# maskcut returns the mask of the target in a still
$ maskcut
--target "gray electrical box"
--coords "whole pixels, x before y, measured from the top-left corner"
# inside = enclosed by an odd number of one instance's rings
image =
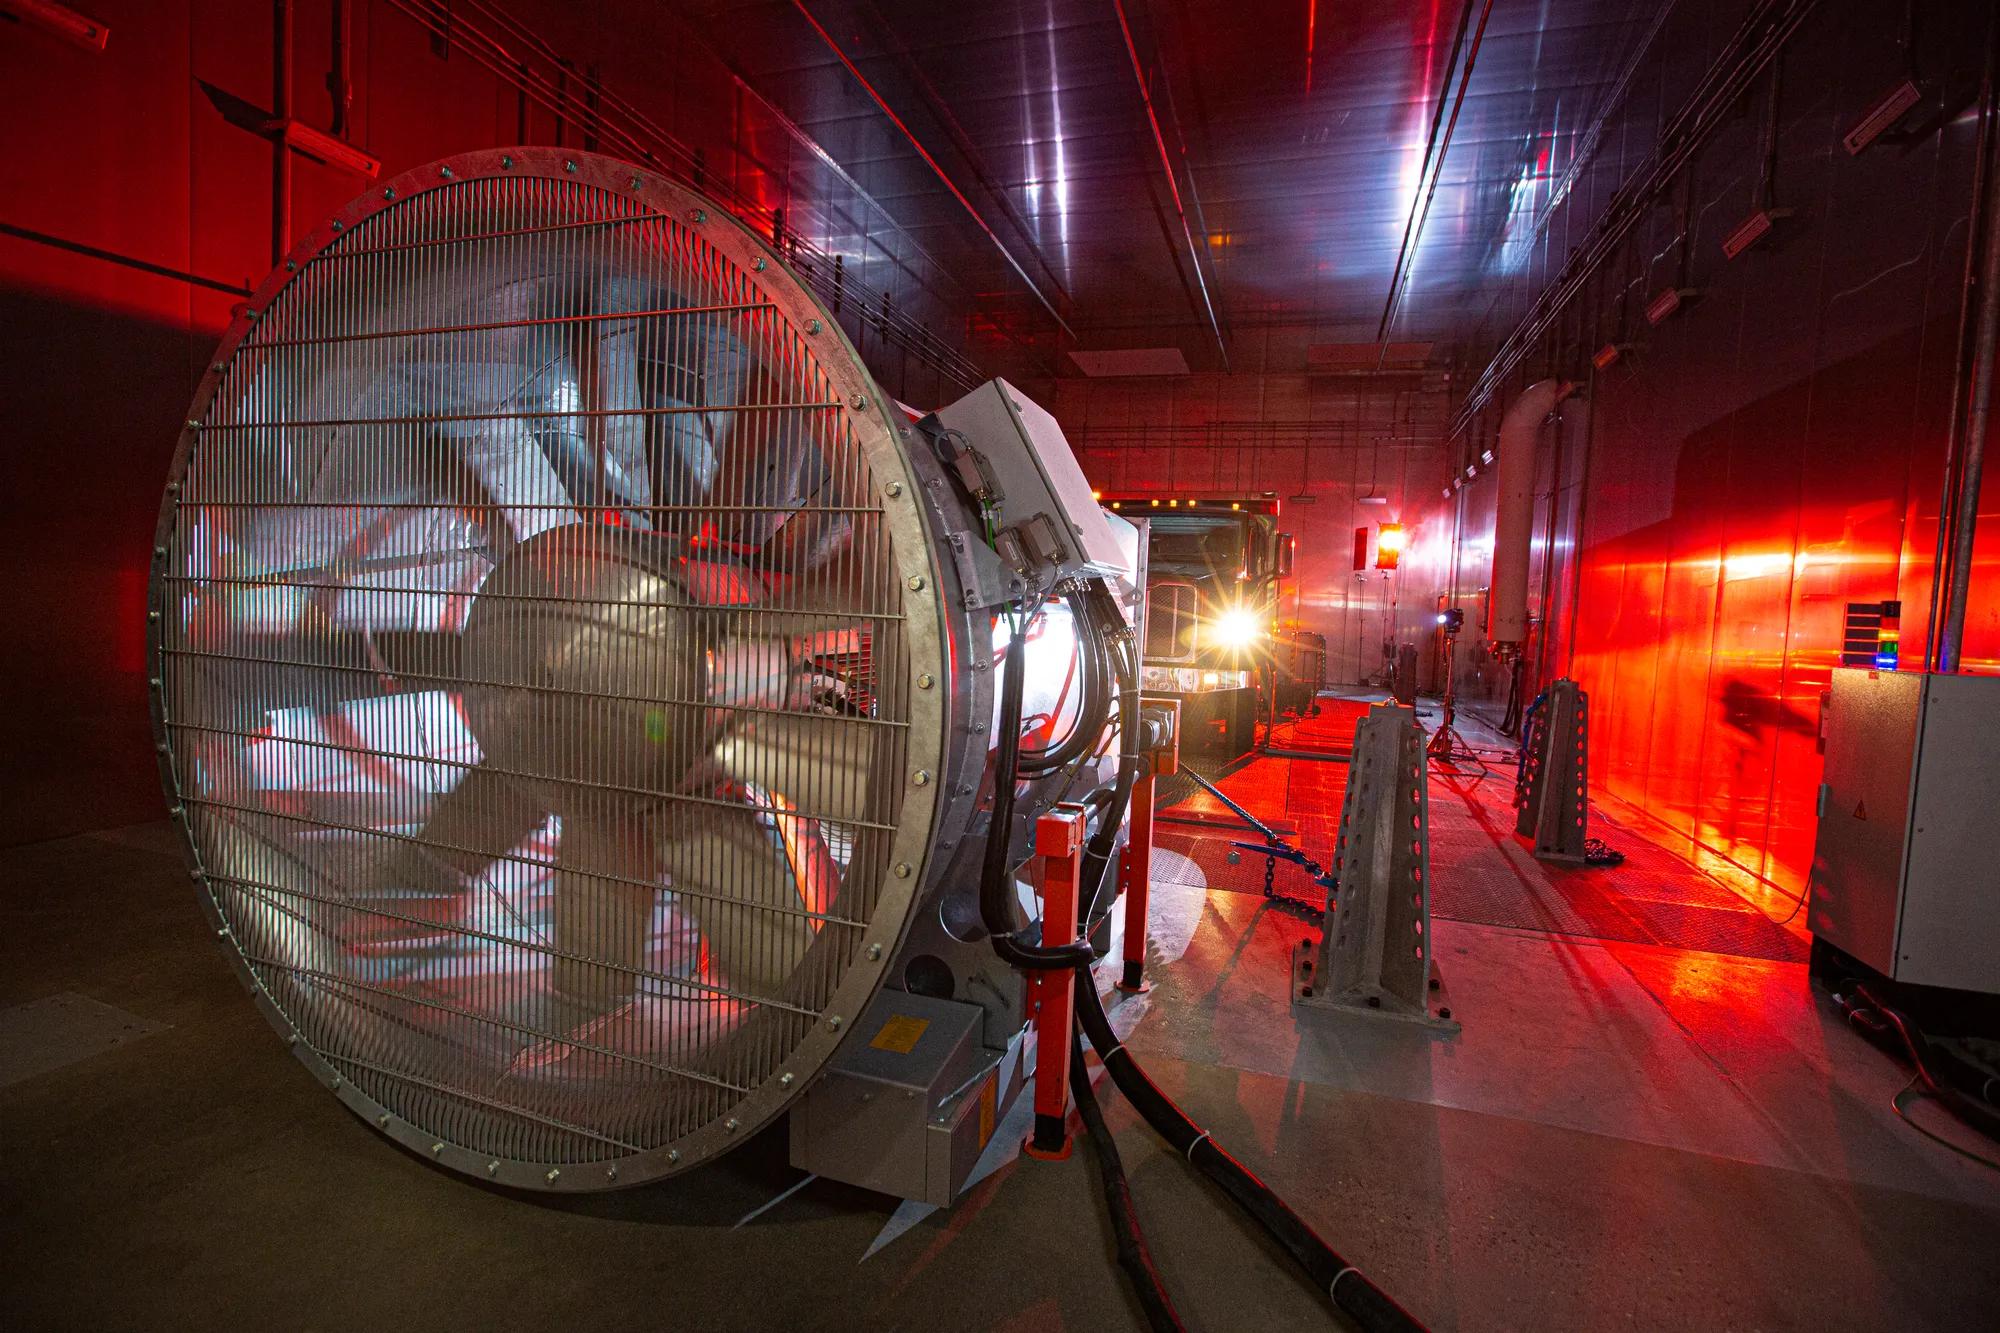
[[[1060,578],[1129,576],[1134,567],[1054,418],[1016,387],[996,378],[935,413],[960,453],[961,480],[977,495],[983,493],[1003,534],[1002,551],[1012,552],[1008,562],[1029,570],[1040,570],[1049,584]]]
[[[2000,811],[2000,677],[1836,668],[1823,724],[1827,744],[1807,923],[1815,935],[1879,972],[1900,981],[2000,994],[2000,859],[1992,839]]]
[[[1012,1034],[1004,1051],[982,1046],[983,1010],[977,1005],[884,988],[873,1000],[822,1076],[790,1112],[791,1164],[826,1178],[944,1207],[954,1201],[1025,1081],[1030,1045],[1021,1033]]]

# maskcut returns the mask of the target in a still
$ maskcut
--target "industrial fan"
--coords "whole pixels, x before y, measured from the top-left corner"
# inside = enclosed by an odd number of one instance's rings
[[[1149,712],[1139,691],[1143,533],[1097,505],[1053,418],[1000,379],[920,418],[887,404],[825,308],[761,241],[685,189],[611,158],[518,148],[457,158],[407,174],[341,210],[264,282],[229,329],[186,423],[158,523],[149,611],[156,749],[205,908],[239,975],[300,1062],[375,1127],[449,1168],[517,1187],[570,1191],[630,1186],[711,1160],[789,1109],[793,1162],[819,1175],[938,1204],[955,1198],[1035,1064],[1034,1151],[1067,1142],[1065,1074],[1088,1121],[1095,1111],[1072,1021],[1154,1128],[1275,1239],[1332,1302],[1373,1329],[1417,1326],[1144,1078],[1088,984],[1129,802],[1152,755],[1172,752],[1172,713]],[[1154,1328],[1177,1328],[1100,1123],[1094,1133],[1120,1247]]]
[[[882,992],[955,1009],[969,1035],[932,1072],[1018,1080],[1021,982],[992,960],[965,870],[979,859],[997,658],[1016,634],[1047,661],[1028,706],[1047,734],[1104,725],[1061,669],[1098,637],[1052,592],[1061,578],[1130,575],[1135,532],[1094,506],[1053,422],[999,381],[921,424],[883,397],[830,316],[787,267],[739,224],[668,180],[602,157],[517,148],[434,164],[355,201],[302,244],[247,302],[200,387],[162,509],[152,591],[155,715],[162,770],[212,920],[261,1007],[316,1076],[392,1137],[454,1168],[516,1185],[566,1189],[633,1184],[713,1157],[798,1099]],[[1107,788],[1117,769],[1092,733],[1022,785],[1022,814]],[[1033,623],[1009,624],[999,604],[1034,605]]]

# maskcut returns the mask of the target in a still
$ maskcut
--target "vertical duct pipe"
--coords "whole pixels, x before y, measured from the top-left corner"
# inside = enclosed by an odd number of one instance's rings
[[[1553,378],[1532,385],[1508,408],[1500,423],[1497,445],[1498,493],[1487,637],[1497,655],[1510,656],[1519,652],[1526,641],[1528,625],[1528,579],[1532,539],[1533,491],[1541,428],[1568,386]]]
[[[1981,489],[1984,448],[1991,424],[1991,404],[1996,354],[2000,354],[2000,170],[1990,156],[1981,162],[1986,197],[1974,205],[1983,218],[1983,241],[1978,270],[1978,304],[1963,420],[1962,453],[1956,476],[1956,492],[1945,512],[1952,522],[1948,572],[1942,569],[1946,589],[1942,630],[1936,637],[1935,668],[1947,674],[1958,671],[1968,604]],[[1990,155],[1993,150],[1995,94],[1994,39],[1990,37],[1982,123],[1982,145]]]
[[[274,0],[273,72],[274,82],[273,111],[275,124],[273,134],[272,265],[280,263],[290,248],[292,227],[293,168],[292,151],[286,130],[293,117],[294,0]]]
[[[332,50],[328,86],[332,102],[332,115],[329,130],[336,138],[346,139],[349,133],[353,93],[351,47],[352,43],[351,16],[348,0],[333,0],[330,17]]]
[[[1539,602],[1543,623],[1537,646],[1535,674],[1531,683],[1535,693],[1550,679],[1549,661],[1551,632],[1556,601],[1555,584],[1555,554],[1559,537],[1566,454],[1573,443],[1579,449],[1587,448],[1590,422],[1588,400],[1572,399],[1559,420],[1556,434],[1548,512],[1544,528],[1544,561]],[[1530,692],[1524,685],[1523,703]]]

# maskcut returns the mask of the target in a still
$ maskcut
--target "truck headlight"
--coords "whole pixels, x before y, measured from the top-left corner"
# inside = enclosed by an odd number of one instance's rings
[[[1214,622],[1213,631],[1216,642],[1225,649],[1238,649],[1247,648],[1261,637],[1262,629],[1258,616],[1248,609],[1239,607],[1224,612]]]

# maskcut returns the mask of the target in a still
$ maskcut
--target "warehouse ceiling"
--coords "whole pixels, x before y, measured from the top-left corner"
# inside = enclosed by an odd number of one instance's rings
[[[1194,368],[1220,368],[1231,335],[1267,323],[1311,323],[1331,341],[1376,341],[1399,263],[1409,271],[1389,339],[1445,342],[1486,309],[1481,290],[1529,245],[1541,202],[1662,8],[1663,0],[1492,0],[1471,0],[1469,15],[1453,0],[1003,0],[973,5],[913,0],[695,0],[699,25],[749,86],[777,105],[875,201],[912,247],[972,289],[1000,336],[1063,350],[1177,347]],[[1426,146],[1452,130],[1427,213]],[[1462,106],[1450,125],[1474,35],[1479,39]]]

